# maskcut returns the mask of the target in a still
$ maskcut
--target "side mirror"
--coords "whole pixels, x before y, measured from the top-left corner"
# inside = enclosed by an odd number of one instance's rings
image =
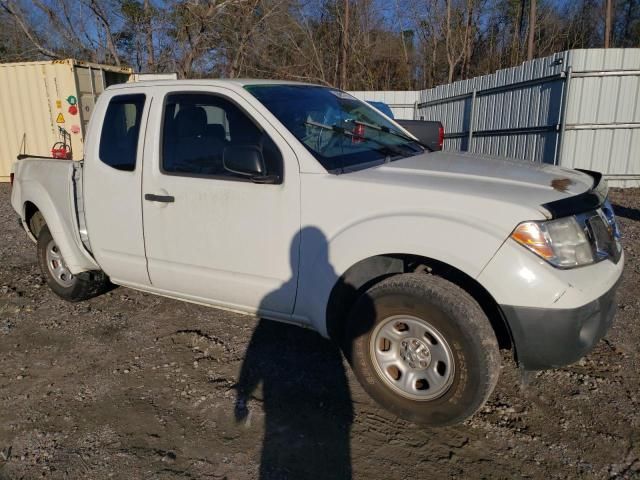
[[[230,172],[247,177],[254,183],[271,184],[276,184],[280,183],[280,175],[268,175],[266,166],[262,152],[259,147],[252,145],[244,145],[242,146],[232,146],[226,147],[223,151],[223,165],[224,169]]]
[[[261,177],[266,175],[266,167],[262,153],[258,147],[254,146],[227,146],[223,152],[223,165],[226,171],[233,173],[249,177]]]

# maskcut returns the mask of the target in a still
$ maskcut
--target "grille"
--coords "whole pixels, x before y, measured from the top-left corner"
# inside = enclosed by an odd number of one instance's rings
[[[576,217],[583,227],[588,237],[592,247],[596,261],[602,260],[609,258],[617,263],[621,255],[621,246],[619,241],[620,235],[613,211],[608,201],[601,207],[603,208]]]

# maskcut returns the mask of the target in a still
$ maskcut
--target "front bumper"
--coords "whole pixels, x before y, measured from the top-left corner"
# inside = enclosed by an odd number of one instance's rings
[[[607,332],[611,325],[616,312],[617,305],[615,300],[618,281],[609,290],[598,298],[580,307],[567,309],[542,308],[500,305],[510,327],[515,348],[518,363],[526,370],[539,370],[567,365],[576,361],[588,353]]]

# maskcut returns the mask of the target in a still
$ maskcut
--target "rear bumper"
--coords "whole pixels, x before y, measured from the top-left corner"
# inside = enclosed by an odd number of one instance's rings
[[[500,305],[510,327],[518,362],[525,370],[539,370],[563,366],[575,362],[589,352],[608,331],[615,315],[617,305],[615,299],[619,280],[606,292],[596,299],[580,307],[563,309],[542,308]]]

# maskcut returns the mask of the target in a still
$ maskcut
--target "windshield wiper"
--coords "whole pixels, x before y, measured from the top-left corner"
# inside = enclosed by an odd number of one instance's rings
[[[309,120],[304,122],[304,124],[328,130],[330,130],[348,137],[364,140],[371,141],[383,147],[386,151],[399,156],[406,156],[406,152],[400,149],[385,143],[377,139],[358,134],[337,125],[329,125]]]
[[[354,124],[361,125],[372,129],[378,131],[392,135],[417,144],[430,151],[432,151],[432,148],[418,140],[395,130],[390,129],[389,127],[376,125],[356,120],[352,120]]]

